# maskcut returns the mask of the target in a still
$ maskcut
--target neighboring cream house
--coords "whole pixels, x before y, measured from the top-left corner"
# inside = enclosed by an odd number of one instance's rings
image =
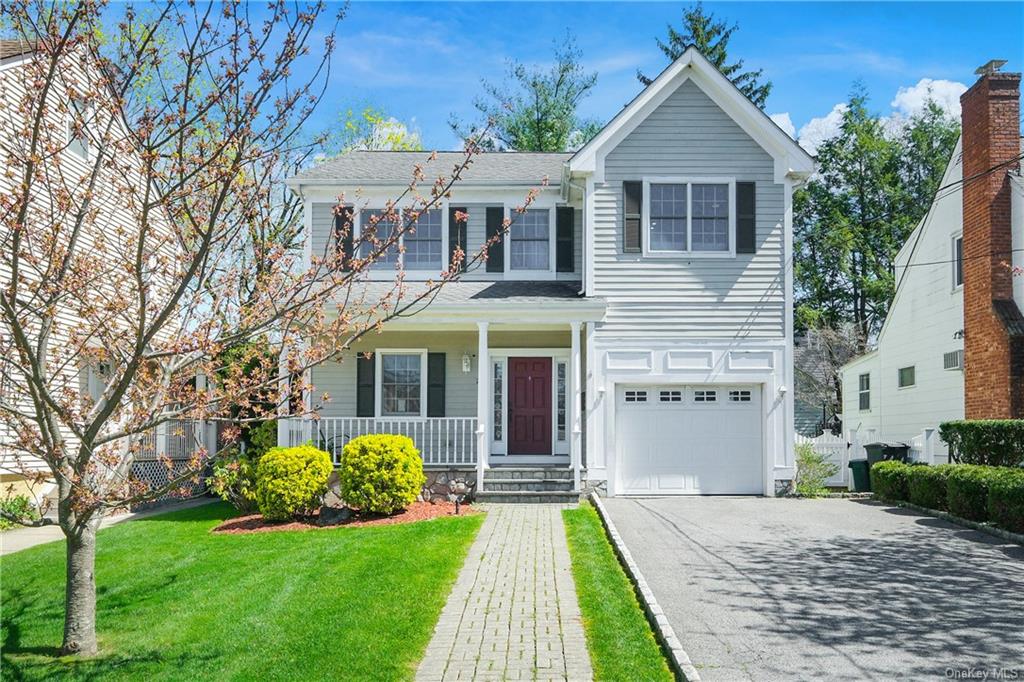
[[[468,272],[415,315],[390,322],[337,359],[312,369],[310,406],[330,395],[317,420],[280,419],[279,441],[291,444],[312,437],[336,452],[350,437],[367,432],[405,432],[417,442],[429,471],[475,478],[488,499],[570,497],[589,486],[614,494],[773,494],[793,478],[792,193],[813,171],[813,160],[697,51],[691,48],[627,105],[591,142],[574,154],[490,153],[478,156],[443,208],[421,219],[414,237],[405,236],[403,262],[378,264],[365,285],[369,301],[393,285],[396,266],[404,269],[410,297],[418,293],[416,281],[438,276],[456,243],[473,253],[507,216],[515,218],[509,233],[480,268]],[[351,217],[357,233],[372,212],[398,193],[427,154],[403,152],[352,152],[297,175],[288,184],[305,199],[308,257],[353,245],[334,238],[337,223]],[[428,177],[449,172],[461,153],[444,153],[424,170]],[[542,188],[524,215],[510,213],[532,187]],[[332,209],[342,192],[351,204],[337,218]],[[455,221],[461,209],[470,215],[465,225]]]
[[[1012,268],[1024,265],[1024,185],[1019,169],[1022,146],[1019,125],[1019,74],[989,72],[963,96],[963,137],[957,144],[940,184],[943,188],[896,258],[897,291],[874,350],[846,364],[842,371],[844,429],[859,443],[876,440],[912,442],[941,461],[949,455],[937,435],[938,424],[951,419],[1024,417],[1024,327],[1019,310],[1024,306],[1024,278],[1012,276]],[[974,410],[965,410],[965,392],[974,400]],[[972,220],[964,222],[965,206],[972,207]],[[974,303],[965,321],[965,298]],[[976,378],[974,387],[964,385],[973,372]],[[1004,351],[996,357],[986,351],[992,347]]]

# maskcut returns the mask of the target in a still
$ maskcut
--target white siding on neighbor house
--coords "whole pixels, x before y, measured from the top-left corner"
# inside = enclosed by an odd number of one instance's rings
[[[944,369],[943,357],[945,353],[963,349],[963,340],[956,337],[963,328],[963,304],[962,287],[953,287],[953,238],[962,231],[962,194],[958,191],[943,196],[934,205],[917,232],[912,235],[897,258],[896,278],[903,279],[878,340],[876,352],[848,363],[843,369],[843,392],[844,430],[865,432],[872,429],[877,439],[908,442],[927,428],[937,428],[941,421],[963,418],[963,371]],[[865,372],[871,375],[871,409],[864,411],[859,410],[858,377]],[[962,169],[959,162],[959,144],[954,152],[954,162],[943,179],[942,185],[960,181]],[[912,387],[898,388],[898,370],[914,365],[916,384]],[[937,442],[939,455],[945,456],[945,445]]]
[[[312,255],[323,256],[329,248],[333,248],[334,203],[329,202],[312,202],[311,237]],[[462,203],[455,194],[449,204],[454,206],[465,207],[469,215],[467,230],[467,257],[472,257],[483,245],[486,239],[486,207],[499,204],[477,203]],[[583,228],[583,209],[574,205],[574,273],[556,273],[556,279],[568,281],[578,281],[582,278]],[[501,280],[506,278],[502,273],[490,273],[486,271],[485,263],[481,261],[478,265],[462,276],[465,280]],[[419,278],[436,277],[437,271],[407,271],[407,279],[411,280]],[[509,194],[507,200],[509,206],[523,204],[524,194]],[[443,246],[443,252],[448,258],[448,245],[446,240]],[[510,272],[507,279],[516,279],[518,273]],[[556,227],[553,221],[550,227],[553,234]],[[555,249],[555,242],[552,238],[551,249]]]
[[[697,339],[730,337],[777,338],[785,337],[785,301],[783,272],[784,186],[774,182],[774,160],[692,81],[686,81],[660,106],[605,157],[605,182],[597,185],[594,192],[594,295],[606,298],[608,305],[605,322],[598,326],[597,334],[625,338],[649,339],[653,336]],[[623,253],[622,180],[642,180],[645,176],[724,177],[756,182],[756,253],[712,258],[645,258],[639,253]]]
[[[356,416],[356,363],[358,354],[381,349],[425,349],[429,352],[445,352],[446,356],[445,417],[475,417],[477,413],[477,334],[471,331],[451,332],[386,331],[365,337],[343,354],[340,360],[329,361],[312,369],[313,406],[323,418]],[[510,332],[492,328],[488,334],[489,348],[568,348],[570,343],[570,331],[526,331]],[[472,358],[470,372],[462,372],[462,358],[465,353]],[[325,392],[331,397],[329,401],[324,401]]]

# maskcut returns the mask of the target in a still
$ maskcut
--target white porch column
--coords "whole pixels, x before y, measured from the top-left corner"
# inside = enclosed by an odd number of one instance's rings
[[[477,322],[478,330],[478,367],[477,436],[477,491],[484,491],[484,471],[489,467],[489,437],[488,421],[490,393],[490,367],[488,337],[489,322]]]
[[[288,347],[283,345],[279,357],[279,375],[278,379],[279,401],[277,408],[277,445],[281,447],[290,447],[289,438],[290,378],[287,361]]]
[[[574,482],[574,490],[579,491],[581,487],[582,443],[581,396],[581,358],[579,337],[581,325],[579,321],[571,321],[570,326],[571,331],[570,364],[569,375],[570,379],[571,401],[570,422],[571,426],[570,459]]]

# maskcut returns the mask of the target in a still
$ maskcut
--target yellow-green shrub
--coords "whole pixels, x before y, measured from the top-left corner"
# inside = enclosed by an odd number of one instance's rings
[[[302,515],[308,515],[319,506],[327,489],[328,479],[332,470],[331,458],[327,453],[307,444],[291,448],[277,447],[271,448],[261,457],[257,466],[255,495],[258,508],[265,519],[281,521]]]
[[[399,435],[378,434],[361,436],[351,440],[344,448],[339,478],[342,499],[348,504],[365,512],[391,514],[404,509],[413,503],[426,482],[419,452],[410,438]]]

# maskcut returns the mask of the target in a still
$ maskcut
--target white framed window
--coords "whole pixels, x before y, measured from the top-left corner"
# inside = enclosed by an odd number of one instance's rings
[[[751,390],[729,390],[729,402],[751,402]]]
[[[503,442],[503,433],[504,411],[503,407],[504,385],[504,360],[497,360],[492,363],[493,373],[492,429],[493,429],[492,439],[496,442]]]
[[[699,257],[735,255],[735,179],[722,177],[690,178],[645,178],[642,240],[643,254],[649,257]]]
[[[556,440],[565,442],[567,431],[567,363],[563,362],[556,362]]]
[[[427,349],[388,349],[376,351],[376,384],[375,390],[377,415],[383,417],[424,417],[426,413],[426,383]]]
[[[643,403],[647,401],[647,392],[643,390],[626,390],[624,396],[625,403]]]
[[[359,236],[359,258],[367,258],[375,249],[374,238],[383,241],[396,232],[401,232],[409,223],[409,229],[399,236],[397,243],[389,248],[376,259],[372,268],[387,267],[394,269],[399,263],[404,270],[434,270],[438,272],[444,269],[445,255],[446,211],[438,208],[421,211],[415,224],[411,224],[411,210],[404,209],[387,216],[383,209],[362,209],[358,212]]]
[[[909,366],[898,369],[898,388],[907,388],[916,385],[916,373],[915,366]]]
[[[67,149],[80,158],[88,160],[90,148],[86,127],[91,109],[87,103],[78,99],[71,99],[66,126],[67,140]],[[80,126],[76,133],[76,125]]]
[[[510,269],[515,270],[524,270],[545,271],[550,270],[552,225],[550,209],[528,209],[524,212],[513,216],[509,235]]]
[[[963,286],[963,240],[962,235],[956,235],[952,241],[952,267],[953,289]]]
[[[699,403],[710,403],[717,402],[717,390],[694,390],[694,402]]]
[[[859,410],[864,411],[870,410],[871,405],[870,390],[870,373],[865,373],[858,376],[858,392]]]

